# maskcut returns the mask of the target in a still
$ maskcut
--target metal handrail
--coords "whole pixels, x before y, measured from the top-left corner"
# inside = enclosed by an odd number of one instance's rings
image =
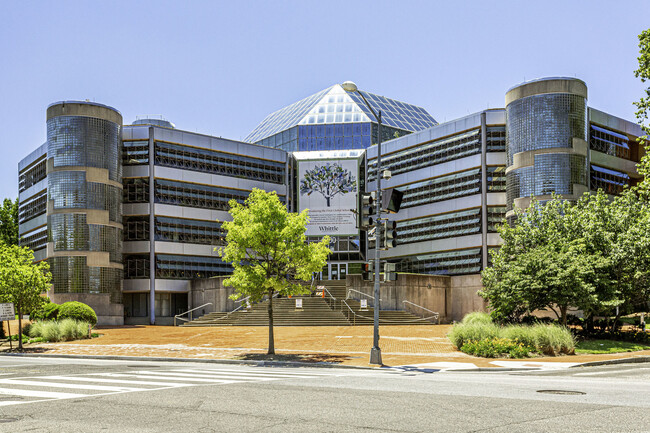
[[[183,316],[208,305],[212,305],[212,303],[207,303],[192,309],[180,314],[174,316],[174,326],[178,326],[176,324],[176,320],[182,320],[186,322],[190,322],[189,315],[187,319],[180,317]]]
[[[374,301],[374,297],[372,296],[354,289],[347,289],[347,294],[346,299],[349,299],[349,293],[352,292],[358,293],[371,299]],[[381,299],[378,300],[381,301]]]
[[[412,305],[430,313],[437,319],[438,323],[439,325],[440,323],[440,314],[437,312],[433,311],[421,306],[409,301],[405,300],[402,302],[405,303]]]

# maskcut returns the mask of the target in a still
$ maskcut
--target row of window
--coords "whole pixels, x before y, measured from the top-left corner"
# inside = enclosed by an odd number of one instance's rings
[[[43,229],[29,236],[21,237],[19,243],[20,246],[29,248],[34,251],[47,247],[48,233],[47,229]]]
[[[130,165],[145,165],[149,163],[149,145],[148,141],[144,140],[137,141],[123,141],[123,165],[127,166]]]
[[[110,221],[117,222],[121,222],[122,216],[122,189],[112,185],[101,183],[86,181],[86,173],[83,171],[59,171],[48,174],[50,178],[49,183],[48,194],[49,200],[53,201],[54,209],[87,209],[108,210]]]
[[[616,195],[621,194],[625,187],[630,185],[630,177],[628,174],[614,170],[592,165],[590,166],[590,188],[594,191],[601,189],[607,194]]]
[[[481,247],[469,249],[443,252],[405,257],[396,262],[396,266],[397,272],[439,275],[456,275],[478,273],[482,267]]]
[[[167,279],[182,279],[186,280],[193,279],[208,278],[218,276],[226,276],[232,274],[232,267],[227,263],[222,262],[218,257],[192,256],[161,254],[155,254],[156,272],[156,278]],[[133,255],[125,257],[124,266],[125,278],[132,279],[136,279],[149,278],[150,263],[148,255]]]
[[[481,153],[481,137],[480,128],[454,136],[444,138],[393,153],[382,159],[382,169],[390,170],[393,175],[404,173],[449,161]],[[505,126],[487,127],[487,152],[505,151]],[[369,163],[368,177],[369,181],[376,179],[376,159]]]
[[[179,218],[161,217],[155,217],[155,241],[177,242],[210,245],[225,245],[225,233],[221,228],[221,222],[211,221],[203,221]],[[149,220],[148,216],[124,217],[124,239],[128,241],[145,241],[149,240]]]
[[[26,203],[20,203],[19,208],[19,223],[21,224],[38,216],[42,215],[46,213],[47,203],[47,196],[44,190],[41,195],[33,199]]]
[[[261,181],[279,184],[284,184],[286,171],[284,163],[264,160],[214,151],[161,142],[155,142],[155,163],[159,165],[227,176]]]
[[[23,192],[33,185],[46,178],[46,160],[45,158],[19,174],[19,192]]]
[[[631,155],[628,136],[593,125],[590,125],[590,148],[597,151],[621,158],[631,160]]]
[[[403,197],[401,208],[407,208],[475,194],[479,193],[481,189],[481,182],[480,169],[478,168],[419,182],[408,185]]]
[[[48,241],[53,243],[54,247],[54,251],[84,251],[105,252],[109,253],[110,261],[118,263],[122,263],[122,251],[123,235],[121,229],[111,226],[92,224],[87,224],[87,219],[85,214],[74,214],[55,214],[48,216],[48,224],[49,230]]]

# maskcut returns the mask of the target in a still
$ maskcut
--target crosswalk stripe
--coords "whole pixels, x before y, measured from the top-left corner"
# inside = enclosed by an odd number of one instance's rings
[[[214,372],[236,374],[259,374],[276,376],[289,376],[294,377],[305,376],[309,377],[326,376],[332,376],[332,374],[322,373],[292,372],[294,371],[269,371],[265,372],[258,369],[239,369],[235,370],[215,368],[200,369],[186,368],[176,369],[170,371],[207,372]]]
[[[101,375],[113,377],[132,377],[138,379],[155,379],[159,380],[161,379],[173,381],[197,382],[212,383],[218,384],[221,383],[236,383],[236,380],[211,379],[205,378],[199,378],[177,377],[160,376],[143,374],[123,373],[105,373]]]
[[[305,375],[298,376],[291,374],[266,373],[262,372],[237,372],[225,370],[215,370],[205,371],[193,369],[178,369],[170,371],[178,372],[220,376],[223,375],[241,376],[262,377],[267,377],[290,378],[300,377],[307,378],[313,378],[317,376],[303,376]]]
[[[69,393],[46,391],[39,391],[18,389],[8,388],[0,388],[0,395],[11,395],[25,397],[30,397],[51,398],[60,399],[73,398],[84,397],[88,394],[81,394]]]
[[[186,373],[169,372],[147,371],[139,371],[135,374],[144,374],[152,376],[168,377],[172,377],[185,378],[190,381],[202,379],[203,380],[210,380],[218,378],[223,378],[234,381],[241,380],[258,380],[262,381],[271,380],[275,379],[272,377],[264,377],[242,376],[234,376],[227,374],[221,374],[209,375]]]
[[[108,383],[117,383],[137,385],[142,385],[176,387],[188,386],[193,385],[188,383],[175,383],[171,382],[149,381],[126,380],[116,379],[109,379],[93,377],[65,376],[48,376],[44,377],[40,377],[41,379],[64,380],[80,381],[85,382]]]
[[[13,385],[19,385],[34,386],[58,388],[66,388],[83,389],[97,391],[111,391],[115,392],[134,391],[142,390],[141,388],[108,386],[98,385],[89,385],[53,382],[48,382],[32,380],[8,379],[0,380],[0,384]]]

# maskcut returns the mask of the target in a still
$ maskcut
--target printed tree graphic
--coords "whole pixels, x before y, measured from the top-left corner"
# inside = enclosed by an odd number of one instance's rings
[[[328,163],[322,166],[316,166],[312,169],[305,172],[304,177],[300,183],[300,191],[301,195],[310,195],[314,192],[319,192],[326,199],[327,207],[330,207],[330,199],[339,194],[344,194],[352,192],[356,189],[356,180],[350,171],[335,163],[333,164]]]

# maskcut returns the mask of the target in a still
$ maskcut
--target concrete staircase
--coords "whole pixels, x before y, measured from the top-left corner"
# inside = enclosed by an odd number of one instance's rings
[[[273,298],[274,326],[332,326],[373,325],[373,308],[361,312],[359,300],[346,299],[346,288],[345,281],[320,281],[314,286],[326,286],[325,297],[315,296],[303,296],[290,298]],[[220,312],[209,313],[183,325],[191,327],[200,326],[268,326],[268,300],[253,305],[249,310],[242,309],[232,313]],[[403,311],[380,310],[380,325],[424,325],[432,323],[410,313]],[[300,310],[295,308],[297,298],[302,299],[303,306]]]

